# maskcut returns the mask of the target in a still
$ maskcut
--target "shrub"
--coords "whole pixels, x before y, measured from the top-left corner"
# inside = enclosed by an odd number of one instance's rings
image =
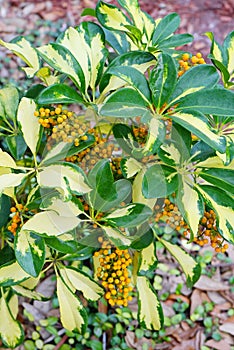
[[[200,52],[196,54],[174,48],[190,43],[193,39],[190,34],[174,34],[180,22],[178,14],[172,13],[156,21],[140,9],[137,1],[119,0],[119,8],[99,0],[95,10],[85,10],[84,15],[95,15],[95,22],[85,21],[75,28],[69,27],[53,42],[36,48],[25,38],[21,36],[8,43],[1,40],[1,44],[22,58],[25,64],[22,68],[28,78],[35,77],[35,84],[21,95],[15,87],[7,86],[0,90],[0,119],[1,139],[0,166],[0,206],[1,246],[0,269],[0,314],[5,316],[0,322],[1,341],[8,347],[15,347],[22,342],[24,336],[22,324],[17,320],[18,306],[18,295],[39,300],[47,299],[34,290],[47,271],[56,275],[57,290],[62,326],[68,330],[83,333],[87,324],[87,316],[84,299],[89,301],[106,300],[110,307],[127,306],[134,288],[138,295],[138,319],[141,327],[158,331],[163,325],[163,314],[157,294],[150,282],[150,273],[157,265],[157,246],[164,247],[178,261],[190,287],[199,279],[200,267],[186,251],[164,238],[166,233],[176,232],[178,236],[184,235],[201,246],[208,243],[218,252],[225,252],[229,242],[233,242],[233,195],[234,191],[233,162],[234,134],[233,53],[234,31],[227,35],[222,46],[215,41],[212,33],[205,33],[211,40],[210,64],[206,64]]]

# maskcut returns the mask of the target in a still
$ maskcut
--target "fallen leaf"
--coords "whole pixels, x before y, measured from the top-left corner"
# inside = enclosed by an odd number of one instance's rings
[[[197,307],[207,301],[208,302],[210,302],[210,300],[207,295],[207,294],[197,289],[195,289],[192,294],[191,297],[190,315],[191,316],[194,312]],[[199,318],[202,319],[202,316]]]
[[[212,339],[211,339],[206,342],[205,341],[205,345],[214,349],[221,350],[231,350],[231,348],[229,344],[224,340],[221,340],[218,342]]]
[[[227,322],[225,323],[219,327],[220,330],[224,332],[228,333],[234,336],[234,323],[232,322],[233,323],[229,322]]]
[[[229,290],[230,288],[231,287],[226,285],[222,282],[220,282],[210,278],[208,276],[202,275],[199,280],[198,280],[194,286],[196,288],[201,290],[210,291],[214,291]]]

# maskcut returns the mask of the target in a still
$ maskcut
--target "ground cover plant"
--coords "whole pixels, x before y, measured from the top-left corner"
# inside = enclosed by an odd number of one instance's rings
[[[36,48],[22,35],[9,43],[0,40],[1,45],[22,58],[24,70],[28,78],[35,78],[35,83],[23,93],[10,85],[0,89],[0,117],[1,139],[0,166],[0,209],[1,245],[0,268],[0,314],[5,314],[4,321],[0,321],[1,340],[6,347],[14,348],[24,341],[24,330],[18,319],[18,295],[45,301],[45,296],[34,290],[48,271],[56,276],[56,292],[62,326],[69,331],[85,334],[88,322],[87,303],[100,301],[110,308],[125,308],[136,293],[138,300],[138,323],[142,329],[157,331],[163,327],[163,314],[159,298],[152,284],[152,273],[158,264],[157,250],[163,248],[174,257],[183,271],[189,288],[200,278],[201,266],[172,239],[175,234],[201,246],[209,243],[217,253],[224,253],[233,241],[233,194],[234,190],[233,171],[233,118],[234,114],[233,73],[233,50],[234,32],[229,33],[221,46],[210,32],[205,34],[211,39],[210,64],[206,63],[201,53],[192,54],[175,48],[190,43],[193,39],[190,34],[174,34],[180,23],[179,14],[173,13],[161,19],[154,19],[140,9],[137,1],[119,0],[119,8],[99,0],[95,10],[87,9],[83,14],[95,17],[95,21],[84,21],[77,27],[69,27],[53,42]]]

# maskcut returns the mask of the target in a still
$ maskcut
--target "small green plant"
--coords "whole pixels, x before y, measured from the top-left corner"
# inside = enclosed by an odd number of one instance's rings
[[[0,270],[0,314],[4,314],[4,320],[0,320],[0,334],[4,346],[14,348],[24,340],[24,330],[18,319],[18,295],[39,300],[47,299],[35,290],[46,272],[56,277],[56,290],[62,326],[69,331],[83,333],[82,344],[87,340],[87,346],[94,349],[98,342],[90,338],[86,302],[96,302],[100,299],[110,307],[125,307],[137,292],[138,306],[139,338],[144,332],[159,331],[164,324],[161,304],[151,280],[157,263],[157,248],[164,249],[175,258],[183,271],[189,288],[199,279],[201,267],[180,245],[177,237],[185,236],[200,246],[210,244],[217,253],[225,253],[229,242],[233,243],[234,145],[233,43],[234,31],[228,35],[221,50],[223,61],[217,58],[216,42],[212,39],[211,58],[214,64],[206,64],[200,52],[194,55],[174,48],[192,42],[191,34],[174,34],[180,23],[179,14],[173,13],[156,20],[141,10],[136,0],[118,0],[120,8],[99,0],[95,10],[86,10],[83,14],[93,14],[99,23],[84,21],[79,26],[66,29],[50,44],[36,47],[22,35],[9,43],[0,40],[0,44],[24,60],[23,69],[29,79],[36,77],[40,81],[22,93],[10,86],[0,89],[0,128],[1,132],[0,169],[0,213],[1,241]],[[176,324],[182,320],[180,315],[172,321]],[[222,72],[222,81],[216,68]],[[119,341],[115,338],[115,350]],[[155,285],[158,290],[158,282],[155,278]],[[175,306],[184,309],[186,305]]]

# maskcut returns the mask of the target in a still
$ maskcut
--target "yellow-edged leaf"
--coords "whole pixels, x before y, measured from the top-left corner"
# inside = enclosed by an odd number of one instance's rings
[[[124,170],[125,173],[127,178],[130,178],[136,174],[141,170],[143,165],[140,162],[133,158],[130,158],[126,159],[123,166]]]
[[[33,77],[35,73],[39,70],[40,66],[40,64],[38,56],[36,50],[32,47],[30,42],[23,37],[19,37],[17,41],[14,43],[7,43],[0,39],[0,45],[4,46],[22,59],[28,66],[29,67],[22,67],[22,68],[25,72],[29,78]]]
[[[17,284],[22,281],[30,277],[20,266],[17,262],[11,263],[13,264],[2,266],[0,269],[0,285],[8,286],[9,285]]]
[[[77,270],[71,267],[67,267],[69,268],[64,268],[60,269],[60,271],[62,278],[66,281],[64,277],[65,274],[67,278],[72,286],[77,290],[81,291],[86,299],[93,301],[95,301],[99,299],[104,293],[104,289],[97,283],[84,273]]]
[[[231,35],[229,44],[227,48],[228,59],[228,63],[227,67],[228,71],[232,77],[234,73],[234,58],[233,60],[234,54],[234,32],[232,32],[232,35]]]
[[[24,281],[20,283],[21,286],[27,289],[33,290],[38,284],[41,277],[40,275],[37,277],[31,277]]]
[[[24,97],[23,97],[20,102],[18,107],[17,118],[19,123],[20,123],[23,135],[26,143],[30,149],[34,156],[36,153],[36,148],[39,137],[40,129],[40,125],[38,122],[37,118],[35,118],[34,113],[36,109],[36,105],[34,101],[31,99]]]
[[[7,187],[9,188],[5,188],[2,193],[4,193],[4,194],[9,196],[10,197],[14,198],[14,187]],[[10,168],[2,167],[0,167],[0,177],[1,179],[1,175],[8,174],[12,173],[11,172]]]
[[[36,232],[34,233],[50,236],[58,236],[72,230],[77,227],[80,221],[75,215],[67,217],[58,215],[55,211],[45,211],[36,214],[32,217],[22,226],[22,230]]]
[[[0,327],[0,335],[3,342],[6,346],[11,348],[15,348],[22,342],[24,333],[22,328],[19,322],[14,319],[11,313],[4,297],[2,296],[0,300],[0,315],[4,318],[1,318]]]
[[[226,167],[224,164],[221,158],[217,156],[213,157],[211,157],[207,159],[196,164],[196,167],[200,168],[222,168],[234,170],[234,158]]]
[[[66,163],[66,165],[62,165],[57,164],[53,165],[50,165],[40,172],[39,172],[37,177],[39,185],[43,187],[55,188],[63,194],[66,199],[68,199],[71,197],[70,190],[78,194],[82,194],[90,192],[92,189],[85,183],[84,176],[77,168]]]
[[[154,242],[152,242],[149,246],[141,250],[140,254],[140,258],[138,272],[140,275],[145,273],[154,267],[156,267],[155,266],[157,262],[156,251]]]
[[[77,329],[80,333],[84,332],[86,324],[86,314],[85,310],[83,306],[76,296],[63,282],[61,278],[57,275],[57,294],[60,307],[60,316],[63,327],[68,330],[72,331]]]
[[[153,330],[157,330],[161,329],[163,322],[163,318],[162,309],[159,301],[156,294],[152,288],[148,279],[144,276],[138,276],[137,279],[138,301],[139,308],[138,311],[138,318],[140,323],[142,327]]]
[[[192,286],[198,279],[200,276],[200,265],[198,265],[194,259],[177,245],[172,244],[167,241],[163,239],[158,237],[158,239],[171,254],[178,262],[186,275],[187,281],[188,286]]]

